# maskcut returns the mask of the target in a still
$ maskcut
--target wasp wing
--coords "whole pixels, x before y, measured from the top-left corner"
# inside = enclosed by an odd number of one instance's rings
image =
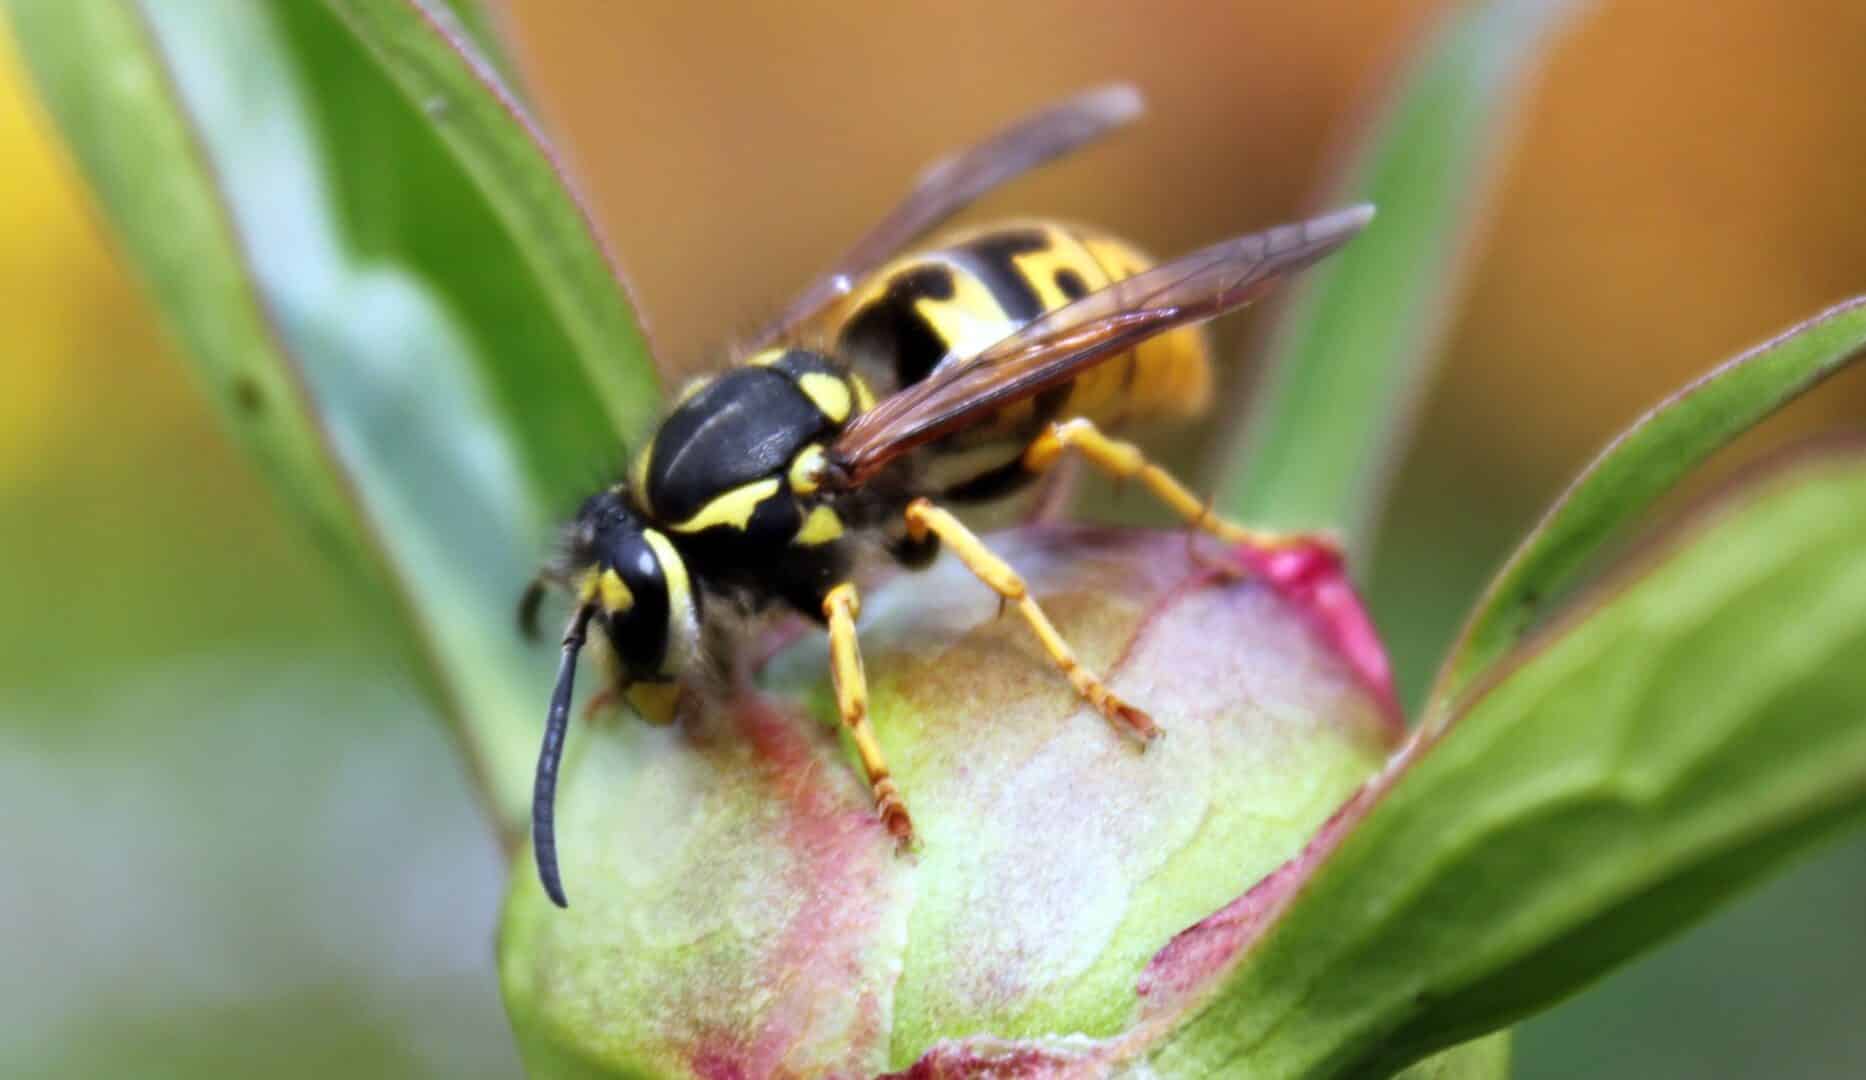
[[[942,159],[925,170],[911,193],[836,263],[834,268],[811,285],[756,337],[753,348],[762,348],[789,336],[853,290],[855,285],[901,249],[989,191],[1030,170],[1069,153],[1122,126],[1139,115],[1143,107],[1140,94],[1132,86],[1116,84],[1084,92],[1016,123],[974,147]]]
[[[927,378],[887,398],[849,423],[830,449],[828,482],[849,488],[858,485],[903,453],[979,422],[985,415],[1056,385],[1167,330],[1209,319],[1257,299],[1280,279],[1311,264],[1342,246],[1372,219],[1373,207],[1363,205],[1222,242],[1124,279],[1039,318],[973,357],[947,357]]]

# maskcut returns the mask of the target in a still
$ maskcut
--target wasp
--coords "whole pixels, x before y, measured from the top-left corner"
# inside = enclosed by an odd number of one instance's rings
[[[1072,454],[1116,478],[1136,480],[1191,525],[1226,540],[1270,547],[1308,539],[1253,531],[1214,515],[1205,501],[1113,432],[1131,421],[1182,416],[1202,410],[1211,394],[1210,348],[1198,323],[1257,299],[1277,281],[1340,247],[1369,222],[1373,209],[1364,205],[1229,240],[1159,265],[1106,232],[1041,219],[955,232],[903,253],[959,210],[1006,181],[1095,141],[1138,116],[1142,100],[1130,86],[1109,86],[1070,98],[928,168],[905,200],[755,337],[738,365],[687,385],[616,484],[585,499],[566,532],[558,559],[542,570],[520,604],[521,622],[531,634],[547,586],[573,597],[533,789],[533,842],[539,877],[553,903],[568,907],[557,865],[552,809],[579,654],[589,640],[601,644],[609,681],[601,699],[626,696],[646,718],[667,722],[681,688],[729,678],[748,615],[793,611],[826,629],[835,699],[886,830],[906,846],[914,826],[870,723],[857,631],[865,551],[916,569],[947,548],[1027,624],[1064,678],[1120,731],[1144,743],[1161,729],[1079,662],[1019,576],[946,507],[996,500],[1023,489]]]

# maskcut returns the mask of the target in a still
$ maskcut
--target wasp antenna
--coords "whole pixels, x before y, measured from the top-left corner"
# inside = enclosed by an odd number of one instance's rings
[[[535,861],[541,882],[548,896],[560,908],[568,908],[557,864],[554,827],[554,802],[558,771],[573,693],[577,659],[585,640],[588,624],[595,610],[590,604],[578,608],[563,639],[561,660],[551,701],[535,779],[532,822]]]

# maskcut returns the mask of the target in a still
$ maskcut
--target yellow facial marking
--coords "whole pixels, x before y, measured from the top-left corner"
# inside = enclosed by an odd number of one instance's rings
[[[699,659],[701,635],[693,587],[686,567],[678,551],[665,534],[655,529],[645,529],[642,534],[644,540],[653,551],[661,570],[668,601],[668,625],[667,652],[663,665],[663,671],[676,676],[691,669]]]
[[[677,406],[686,402],[707,386],[711,382],[711,378],[694,378],[683,385],[674,399],[674,404]]]
[[[664,726],[674,721],[681,687],[677,682],[643,683],[633,683],[628,689],[627,695],[631,703],[644,719],[653,724]]]
[[[670,540],[657,529],[646,529],[642,534],[644,540],[653,550],[661,569],[672,610],[686,607],[690,600],[690,583],[684,562]]]
[[[598,580],[598,590],[604,611],[609,614],[621,614],[632,608],[634,604],[633,594],[621,577],[614,569],[605,569]]]
[[[852,374],[847,377],[854,390],[857,408],[862,412],[871,411],[875,406],[876,400],[872,391],[865,380],[859,375]]]
[[[769,366],[776,363],[786,354],[787,350],[783,348],[773,348],[764,350],[746,359],[745,364],[753,366]]]
[[[745,528],[758,504],[777,493],[781,485],[777,478],[769,478],[740,486],[714,498],[688,520],[672,527],[675,532],[696,533],[717,525],[726,525],[741,530]]]
[[[803,449],[793,460],[788,471],[788,479],[791,491],[796,494],[807,495],[814,493],[818,489],[825,460],[822,448],[819,444],[811,444]]]
[[[575,592],[578,598],[579,605],[586,605],[596,598],[598,591],[598,572],[594,569],[587,571],[578,579]]]
[[[819,505],[812,510],[794,539],[795,543],[805,546],[814,546],[827,543],[841,537],[844,532],[843,526],[838,516],[829,507]]]
[[[809,397],[823,415],[835,423],[841,423],[849,418],[853,401],[850,387],[841,377],[821,372],[807,372],[798,379],[799,388]]]

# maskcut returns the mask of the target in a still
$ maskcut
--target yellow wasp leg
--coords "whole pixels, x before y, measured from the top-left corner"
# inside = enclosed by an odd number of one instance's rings
[[[828,621],[831,671],[841,720],[849,730],[869,782],[877,812],[887,830],[905,847],[913,841],[913,827],[899,791],[892,779],[868,716],[866,681],[854,623],[860,609],[858,592],[853,584],[845,583],[833,587],[824,598],[822,610]]]
[[[1020,615],[1036,635],[1046,652],[1083,698],[1093,705],[1118,727],[1145,741],[1159,736],[1160,730],[1146,713],[1120,699],[1098,677],[1080,664],[1073,652],[1035,600],[1029,596],[1025,582],[1008,564],[991,552],[973,532],[951,514],[921,497],[910,503],[905,512],[909,538],[921,542],[930,532],[949,548],[984,583],[1005,600],[1015,604]]]
[[[1118,479],[1136,479],[1189,524],[1229,543],[1270,549],[1318,543],[1334,548],[1333,539],[1312,534],[1273,532],[1247,529],[1214,514],[1208,501],[1201,500],[1163,468],[1147,460],[1143,452],[1134,444],[1106,436],[1086,417],[1053,424],[1030,444],[1022,458],[1025,469],[1039,474],[1053,466],[1065,451],[1074,450],[1101,470]]]

